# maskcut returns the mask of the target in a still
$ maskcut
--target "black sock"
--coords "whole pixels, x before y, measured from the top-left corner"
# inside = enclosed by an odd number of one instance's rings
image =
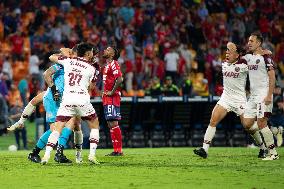
[[[35,146],[36,147],[32,150],[32,154],[37,155],[40,153],[41,149],[39,147]]]
[[[63,154],[64,146],[62,145],[58,145],[57,150],[57,152],[55,153],[59,154]]]

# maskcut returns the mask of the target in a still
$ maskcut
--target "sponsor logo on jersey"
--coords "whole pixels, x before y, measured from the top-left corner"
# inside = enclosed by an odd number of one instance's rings
[[[240,71],[240,68],[239,67],[235,67],[235,71],[238,72]]]
[[[231,72],[227,72],[227,71],[223,73],[224,78],[225,77],[229,77],[238,78],[239,77],[239,73]]]
[[[260,63],[260,59],[257,59],[256,62],[256,64]]]
[[[251,70],[258,70],[258,65],[248,65],[248,69]]]

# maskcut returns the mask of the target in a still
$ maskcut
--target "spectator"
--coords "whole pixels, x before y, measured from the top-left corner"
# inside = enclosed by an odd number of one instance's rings
[[[25,127],[21,128],[19,128],[14,131],[16,141],[18,149],[19,150],[21,149],[20,140],[21,137],[23,142],[23,147],[26,151],[27,149],[27,132]],[[13,122],[17,122],[20,119],[22,111],[23,111],[22,107],[17,104],[13,106],[12,106],[10,110],[9,116],[10,118]]]
[[[175,52],[173,47],[171,47],[169,52],[166,54],[164,59],[165,63],[165,72],[166,70],[165,74],[166,76],[170,76],[174,81],[175,82],[177,81],[177,77],[179,76],[177,74],[178,68],[179,57],[178,53]]]
[[[8,107],[6,101],[6,100],[0,92],[0,136],[7,131],[4,130],[8,127],[7,117],[8,119]]]
[[[12,47],[12,54],[13,60],[23,60],[24,40],[24,39],[21,32],[18,29],[18,31],[10,36],[10,39]]]
[[[133,18],[135,13],[133,7],[132,8],[131,2],[127,2],[129,3],[125,3],[125,4],[118,12],[118,16],[123,19],[124,23],[127,25],[131,22]]]
[[[182,43],[181,44],[178,49],[179,52],[185,61],[186,71],[187,74],[189,74],[191,70],[192,57],[192,55],[190,51],[187,47],[186,44]]]
[[[190,97],[193,96],[192,85],[192,81],[190,77],[190,75],[185,75],[183,79],[182,88],[182,95],[186,95]]]
[[[6,56],[4,62],[3,61],[2,71],[3,73],[7,73],[9,80],[12,80],[13,78],[13,72],[11,64],[12,61],[10,56]]]
[[[23,107],[23,104],[20,93],[16,86],[13,83],[11,86],[11,91],[10,89],[8,99],[9,105],[10,107],[18,105],[17,106]]]
[[[165,83],[162,89],[164,95],[167,96],[179,96],[179,90],[177,86],[173,84],[172,78],[169,76],[167,76],[165,80]]]
[[[25,107],[26,106],[28,101],[27,101],[28,85],[28,80],[29,76],[24,77],[26,78],[21,79],[18,85],[18,89],[20,93],[22,102],[23,102],[23,106]]]
[[[149,95],[153,96],[157,96],[162,95],[162,88],[160,84],[160,79],[158,77],[154,77],[152,80],[150,90]]]
[[[32,50],[32,54],[29,59],[29,74],[31,75],[35,75],[39,76],[40,72],[39,73],[39,68],[40,62],[37,54],[33,51]]]
[[[3,97],[6,99],[8,99],[8,89],[7,85],[6,80],[7,79],[5,74],[4,73],[0,73],[0,93],[2,96]]]

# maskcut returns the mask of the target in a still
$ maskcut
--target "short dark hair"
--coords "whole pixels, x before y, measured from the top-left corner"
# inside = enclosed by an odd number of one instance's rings
[[[84,56],[86,52],[91,51],[92,51],[93,47],[94,47],[93,45],[89,43],[83,43],[85,42],[81,43],[80,43],[77,48],[77,55],[78,57],[82,57]]]
[[[75,44],[72,48],[73,53],[74,52],[77,52],[78,48],[78,44]]]
[[[118,48],[114,46],[110,46],[112,47],[114,51],[114,55],[113,58],[114,60],[118,60],[119,56],[120,58],[120,53],[119,49],[116,49]]]
[[[264,39],[261,33],[259,32],[254,32],[250,35],[252,36],[256,36],[257,40],[261,42],[261,45],[263,43]]]
[[[236,48],[236,52],[241,56],[245,55],[246,54],[246,50],[240,45],[239,44],[235,44]]]
[[[93,53],[94,55],[98,53],[99,53],[99,48],[95,46],[93,48]]]

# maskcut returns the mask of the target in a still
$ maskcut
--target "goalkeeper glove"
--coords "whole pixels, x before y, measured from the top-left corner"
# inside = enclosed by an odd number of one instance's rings
[[[59,91],[58,90],[54,84],[51,88],[52,93],[53,97],[53,98],[55,101],[59,101],[60,95]]]

